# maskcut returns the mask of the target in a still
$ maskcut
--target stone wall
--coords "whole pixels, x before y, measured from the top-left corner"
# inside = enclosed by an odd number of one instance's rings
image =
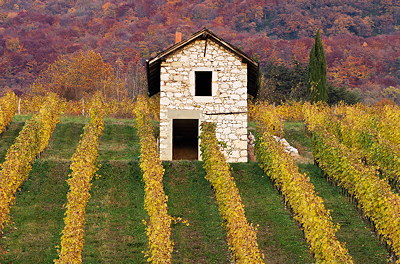
[[[211,40],[202,40],[198,39],[169,55],[161,65],[160,104],[160,155],[162,160],[172,160],[172,120],[181,118],[186,119],[199,119],[199,124],[203,121],[217,122],[217,138],[226,144],[224,150],[229,162],[247,162],[247,65],[238,56]],[[212,96],[195,96],[195,71],[212,71]]]

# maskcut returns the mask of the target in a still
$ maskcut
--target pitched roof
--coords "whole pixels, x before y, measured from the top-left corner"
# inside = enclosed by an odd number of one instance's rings
[[[241,58],[243,62],[247,63],[248,67],[248,93],[254,96],[256,96],[258,88],[257,82],[258,76],[258,63],[239,49],[225,41],[206,28],[205,28],[193,34],[187,39],[177,43],[166,49],[147,61],[148,92],[150,97],[160,91],[160,70],[161,62],[169,55],[198,39],[211,39],[236,55]]]

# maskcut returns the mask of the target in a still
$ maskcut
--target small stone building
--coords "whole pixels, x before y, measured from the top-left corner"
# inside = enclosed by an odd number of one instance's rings
[[[160,156],[161,160],[186,159],[201,159],[199,147],[199,141],[200,125],[202,121],[217,122],[217,139],[223,143],[223,150],[229,162],[247,162],[248,158],[247,143],[247,102],[248,94],[255,96],[257,92],[258,63],[238,49],[220,38],[206,28],[182,41],[178,40],[176,44],[161,52],[155,57],[147,61],[148,91],[150,96],[160,93]]]

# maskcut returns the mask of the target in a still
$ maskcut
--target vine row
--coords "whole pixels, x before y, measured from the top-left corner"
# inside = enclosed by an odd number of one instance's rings
[[[215,191],[216,198],[219,206],[219,210],[224,220],[227,231],[227,239],[230,249],[233,254],[233,259],[234,263],[263,263],[263,255],[258,247],[257,240],[257,232],[255,227],[246,220],[245,211],[240,195],[230,171],[230,167],[220,149],[215,133],[215,124],[211,123],[203,122],[201,126],[201,154],[204,162],[203,166],[206,171],[206,179],[210,181]]]
[[[400,136],[400,130],[399,126],[400,118],[400,111],[391,106],[387,106],[374,113],[363,106],[355,106],[351,107],[342,107],[340,118],[331,116],[331,120],[338,119],[340,130],[340,134],[336,135],[340,141],[348,147],[359,151],[360,158],[364,160],[367,165],[377,166],[377,170],[381,174],[398,190],[400,189],[399,185],[400,181],[400,143],[396,142],[396,135]]]
[[[39,112],[26,122],[23,128],[20,132],[14,143],[7,151],[4,163],[1,165],[0,178],[0,230],[4,228],[10,219],[9,215],[11,207],[15,200],[15,195],[17,191],[28,176],[36,156],[42,152],[46,147],[56,125],[59,121],[60,99],[54,94],[50,94],[45,101]]]
[[[339,141],[336,135],[330,132],[327,126],[330,119],[327,113],[329,111],[319,106],[310,106],[305,114],[307,125],[313,134],[313,141],[314,157],[316,161],[326,174],[349,193],[355,197],[365,216],[371,220],[380,238],[385,241],[395,255],[397,259],[400,257],[400,196],[392,192],[389,184],[385,179],[381,179],[374,167],[366,166],[360,158],[358,151],[348,147]],[[396,262],[400,264],[400,259]]]
[[[164,171],[157,149],[157,143],[154,135],[153,128],[150,122],[150,109],[146,100],[143,96],[139,96],[137,102],[136,107],[134,112],[136,117],[136,125],[140,142],[140,167],[142,171],[145,187],[145,191],[144,206],[150,218],[146,222],[146,231],[148,239],[148,244],[149,250],[145,252],[148,262],[157,263],[171,263],[173,247],[173,243],[170,238],[171,234],[171,225],[172,217],[168,215],[167,201],[167,197],[164,192],[162,183]]]
[[[71,159],[72,161],[70,168],[72,172],[67,182],[69,186],[69,191],[67,195],[67,201],[64,222],[64,227],[61,238],[61,249],[59,252],[58,259],[54,259],[54,263],[82,263],[82,252],[84,244],[84,235],[85,209],[90,196],[91,181],[93,177],[98,169],[97,162],[98,154],[99,138],[104,128],[104,122],[103,97],[96,93],[92,101],[92,107],[90,110],[90,122],[84,127],[84,131],[76,150]]]
[[[315,128],[322,129],[334,136],[338,142],[350,148],[353,152],[365,165],[374,166],[378,173],[382,176],[396,189],[400,190],[400,145],[396,142],[398,134],[400,137],[400,129],[397,122],[400,122],[400,110],[397,106],[369,107],[363,105],[349,106],[339,105],[332,109],[327,106],[306,104],[304,108],[305,115],[307,115],[307,125],[311,131]]]
[[[17,97],[13,92],[9,92],[4,95],[4,96],[0,98],[0,135],[6,129],[7,125],[11,122],[14,115],[17,109]]]
[[[271,123],[280,123],[279,119],[274,111],[263,111],[258,122],[261,122],[256,141],[256,154],[259,165],[272,180],[283,195],[293,212],[295,220],[299,222],[304,232],[307,241],[317,263],[354,263],[345,246],[338,241],[336,237],[336,232],[340,227],[333,224],[331,215],[325,208],[323,200],[316,192],[308,176],[299,172],[298,168],[293,159],[289,154],[285,152],[283,147],[273,136],[278,132],[273,128],[282,126],[271,126]]]

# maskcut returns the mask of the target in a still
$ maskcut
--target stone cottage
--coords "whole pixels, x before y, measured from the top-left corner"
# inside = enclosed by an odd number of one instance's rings
[[[247,102],[248,94],[255,96],[257,92],[258,63],[237,48],[222,39],[206,28],[181,41],[178,33],[176,44],[161,52],[156,56],[147,61],[148,92],[150,96],[160,93],[160,158],[164,160],[185,159],[200,159],[199,141],[200,123],[206,121],[217,123],[217,139],[223,143],[223,150],[229,162],[247,162],[248,158],[247,145]]]

